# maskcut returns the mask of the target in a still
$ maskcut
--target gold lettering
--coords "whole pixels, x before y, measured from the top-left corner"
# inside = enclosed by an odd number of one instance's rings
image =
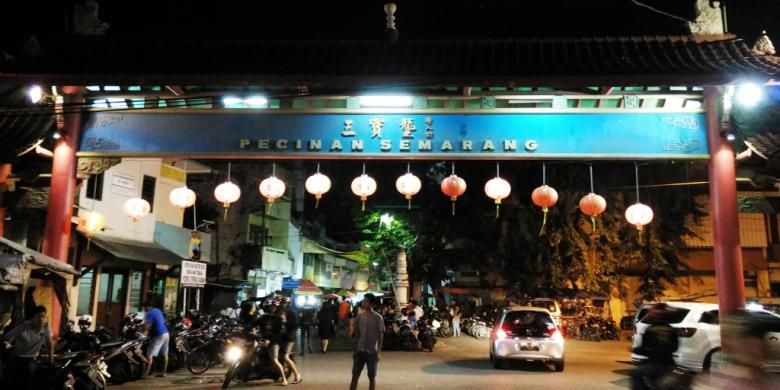
[[[351,150],[354,151],[363,151],[364,147],[364,142],[362,139],[358,140],[359,139],[355,139],[351,141]]]
[[[299,150],[302,149],[302,142],[299,138],[298,140],[295,140],[295,144],[294,148],[295,150]]]
[[[410,149],[410,141],[408,140],[401,140],[399,143],[399,147],[400,151],[409,151]]]
[[[418,147],[419,151],[430,151],[432,148],[432,144],[431,140],[419,140],[418,143]]]
[[[447,140],[445,140],[442,142],[441,151],[452,151],[453,149],[453,147],[451,141]]]
[[[241,139],[240,142],[240,147],[241,149],[245,149],[250,143],[250,140],[248,139]]]
[[[468,151],[472,151],[473,146],[473,142],[470,140],[463,140],[462,143],[462,149],[464,152]]]
[[[515,140],[504,140],[503,142],[505,151],[513,151],[517,149],[517,141]]]
[[[485,140],[482,149],[482,151],[493,151],[495,148],[493,142],[490,140]]]
[[[269,147],[269,140],[267,139],[260,139],[257,144],[258,148],[259,149],[263,150],[267,150]]]
[[[341,151],[343,148],[340,140],[333,140],[333,141],[330,148],[331,151]]]
[[[318,139],[313,139],[315,140],[309,140],[308,147],[308,149],[313,151],[317,151],[321,150],[322,146],[322,141]]]
[[[391,146],[391,140],[381,140],[380,143],[380,149],[383,151],[390,151],[392,147]]]
[[[286,150],[288,145],[288,140],[284,139],[280,139],[276,141],[275,145],[276,149],[281,150]]]

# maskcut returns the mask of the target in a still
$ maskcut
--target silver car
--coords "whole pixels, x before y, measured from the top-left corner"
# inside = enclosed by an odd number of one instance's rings
[[[512,306],[499,311],[490,336],[490,358],[496,368],[501,368],[507,360],[552,362],[557,372],[564,371],[564,339],[548,310],[541,308],[525,306]]]

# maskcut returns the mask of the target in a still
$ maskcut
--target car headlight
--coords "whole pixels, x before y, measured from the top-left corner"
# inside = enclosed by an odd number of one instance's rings
[[[296,305],[299,306],[304,306],[306,301],[306,297],[301,295],[300,295],[296,297]]]
[[[225,359],[227,363],[233,363],[240,359],[242,355],[242,351],[239,347],[235,346],[232,346],[228,348]]]

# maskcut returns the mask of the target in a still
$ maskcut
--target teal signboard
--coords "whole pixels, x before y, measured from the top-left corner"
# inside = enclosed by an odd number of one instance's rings
[[[463,159],[470,158],[573,158],[606,159],[624,158],[639,159],[694,159],[707,157],[704,113],[525,113],[429,114],[413,112],[405,114],[340,113],[336,114],[193,112],[180,113],[164,112],[102,112],[92,114],[87,122],[81,138],[80,151],[82,155],[142,155],[154,156],[176,154],[205,157],[268,158],[366,158],[370,157]]]

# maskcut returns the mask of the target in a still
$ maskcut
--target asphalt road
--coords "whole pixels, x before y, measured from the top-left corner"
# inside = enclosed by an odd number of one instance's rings
[[[626,389],[630,387],[627,373],[631,367],[628,341],[590,342],[571,340],[567,341],[565,372],[557,373],[548,366],[533,364],[513,364],[508,369],[495,370],[488,359],[488,345],[486,340],[476,340],[468,335],[457,338],[441,338],[434,352],[405,352],[387,351],[382,353],[377,380],[378,388],[404,390],[413,389],[575,389]],[[347,389],[351,376],[351,354],[347,349],[346,339],[336,342],[336,349],[324,354],[319,353],[296,356],[304,381],[300,384],[287,386],[291,389]],[[154,378],[111,387],[115,389],[217,389],[221,385],[224,368],[216,367],[199,376],[194,376],[184,369],[163,378]],[[258,381],[245,384],[230,385],[230,388],[273,388],[279,385],[269,381]],[[364,373],[358,389],[368,389],[368,383]]]

